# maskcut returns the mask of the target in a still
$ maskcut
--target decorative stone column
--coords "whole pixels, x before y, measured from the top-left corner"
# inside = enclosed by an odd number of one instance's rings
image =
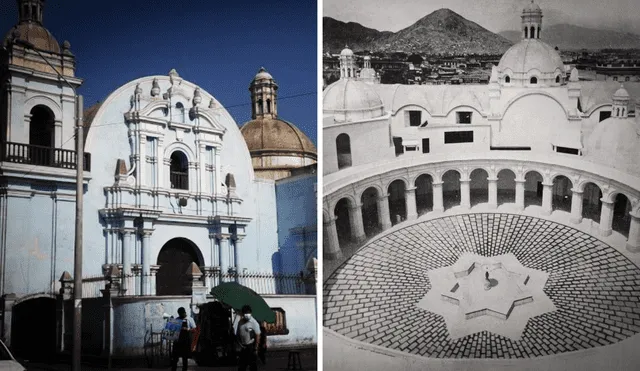
[[[521,210],[520,211],[524,210],[525,206],[525,186],[526,180],[524,179],[516,179],[515,182],[516,182],[515,187],[515,201],[517,210]]]
[[[164,136],[158,136],[157,141],[156,165],[156,178],[155,187],[160,188],[167,187],[164,177],[164,173],[165,165],[163,144],[164,144]]]
[[[405,199],[407,214],[407,220],[414,220],[418,218],[417,209],[415,192],[417,187],[410,187],[405,190]]]
[[[543,194],[542,207],[543,209],[542,214],[547,216],[551,215],[552,211],[552,191],[553,183],[542,183],[543,187]]]
[[[470,178],[466,178],[462,179],[461,177],[460,182],[461,200],[461,204],[460,204],[463,209],[470,209],[471,205],[470,196]]]
[[[142,291],[143,289],[142,295],[145,296],[151,295],[151,286],[150,282],[151,278],[151,253],[150,238],[153,232],[153,229],[145,229],[142,233]]]
[[[364,231],[362,216],[362,204],[358,203],[353,207],[349,207],[349,216],[352,235],[353,240],[358,244],[366,240],[366,235]]]
[[[127,289],[129,289],[128,284],[128,276],[131,276],[132,252],[132,239],[135,234],[135,229],[129,228],[125,228],[121,230],[122,238],[122,262],[123,266],[122,271],[122,278],[123,278],[121,286],[122,294],[126,293]]]
[[[433,185],[433,211],[437,211],[442,212],[444,211],[443,200],[443,182],[435,182],[431,185]]]
[[[497,184],[498,178],[497,178],[492,177],[487,179],[488,183],[488,204],[489,208],[494,209],[496,209],[498,205],[497,194],[498,189]]]
[[[197,184],[197,193],[204,193],[207,188],[205,183],[206,165],[205,159],[206,151],[206,145],[201,143],[197,147],[199,151],[198,156],[197,171],[198,175]]]
[[[380,226],[383,231],[388,229],[392,226],[390,218],[390,214],[388,200],[389,196],[390,195],[386,194],[377,199],[377,205],[378,213],[380,220]]]
[[[229,236],[219,234],[218,236],[220,249],[220,270],[222,275],[226,275],[228,273],[230,266],[230,259]]]
[[[640,251],[640,214],[637,210],[636,213],[632,212],[630,213],[631,219],[629,233],[629,235],[626,246],[627,250],[635,253]]]
[[[138,166],[136,170],[137,174],[136,179],[138,185],[143,187],[147,186],[146,181],[146,165],[147,167],[146,158],[146,148],[147,138],[145,133],[139,133],[137,138],[139,144],[138,148],[139,152],[137,155],[137,160]]]
[[[151,275],[150,278],[150,286],[151,288],[150,295],[156,295],[157,293],[157,289],[156,280],[157,274],[160,268],[160,265],[151,265],[150,270]]]
[[[325,237],[323,244],[324,245],[323,252],[323,257],[328,260],[334,260],[341,259],[343,256],[339,244],[338,236],[335,221],[338,219],[333,215],[328,222],[324,222],[323,225]]]
[[[582,221],[583,196],[583,192],[576,189],[572,187],[572,197],[571,212],[571,216],[570,221],[575,224],[580,224]]]
[[[234,239],[234,265],[236,273],[241,271],[239,257],[240,248],[243,237],[241,236],[235,236]]]
[[[215,154],[215,165],[214,163],[215,169],[215,174],[214,181],[215,181],[213,193],[215,194],[219,194],[222,192],[221,187],[221,183],[223,179],[221,176],[221,152],[218,146],[214,148]]]
[[[608,236],[612,234],[612,230],[613,212],[614,203],[606,201],[603,199],[601,199],[602,203],[601,211],[600,224],[599,231],[601,236]]]

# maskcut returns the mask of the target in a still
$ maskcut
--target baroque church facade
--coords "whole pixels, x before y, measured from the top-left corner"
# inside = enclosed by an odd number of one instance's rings
[[[289,213],[289,202],[300,202],[300,195],[291,194],[289,182],[304,195],[302,209],[315,210],[315,146],[295,125],[278,119],[275,80],[262,68],[250,85],[254,120],[241,128],[217,99],[199,86],[180,77],[178,72],[139,78],[116,89],[105,100],[84,111],[85,152],[83,230],[85,315],[98,308],[106,283],[110,282],[113,300],[123,299],[105,319],[112,327],[105,343],[89,343],[115,354],[140,354],[153,328],[161,328],[164,313],[174,313],[179,306],[189,307],[196,316],[201,305],[211,301],[207,291],[222,281],[236,280],[265,295],[269,304],[291,314],[287,334],[270,338],[275,346],[315,342],[314,310],[315,250],[315,211],[309,211],[307,219]],[[76,60],[67,41],[60,45],[42,23],[44,0],[20,0],[19,23],[7,33],[2,54],[2,99],[0,105],[2,153],[0,177],[0,236],[0,292],[3,298],[2,335],[13,348],[25,347],[26,338],[18,335],[28,327],[24,322],[39,306],[46,318],[45,347],[53,352],[67,349],[70,324],[64,313],[65,300],[71,296],[74,248],[75,186],[75,91],[59,81],[56,71],[64,76],[75,89],[81,87],[83,80],[75,76]],[[282,133],[284,145],[274,149],[255,145],[256,131],[270,136],[273,144]],[[280,120],[289,131],[274,135],[270,122]],[[83,321],[83,332],[100,331],[102,325]],[[138,318],[139,331],[131,331],[125,317]],[[302,251],[295,229],[306,229]],[[32,44],[37,51],[16,42],[16,38]]]

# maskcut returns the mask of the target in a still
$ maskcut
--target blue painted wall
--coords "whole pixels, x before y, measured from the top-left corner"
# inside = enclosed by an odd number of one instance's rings
[[[273,258],[274,271],[289,274],[298,273],[306,268],[307,260],[311,257],[317,257],[317,196],[316,192],[317,174],[305,174],[283,179],[276,182],[276,196],[279,252]]]

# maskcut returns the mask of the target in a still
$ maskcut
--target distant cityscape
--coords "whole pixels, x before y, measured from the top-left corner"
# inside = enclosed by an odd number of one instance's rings
[[[410,54],[402,52],[391,53],[360,51],[355,53],[358,71],[363,68],[365,56],[369,56],[371,66],[376,72],[376,78],[383,84],[431,85],[452,84],[484,84],[489,82],[492,66],[498,64],[502,55],[478,55],[474,54],[460,55],[444,55]],[[559,51],[568,73],[575,66],[579,71],[580,80],[589,81],[603,81],[640,82],[640,49],[604,49],[600,50]],[[323,57],[323,72],[324,88],[340,78],[339,63],[339,53],[327,53]]]

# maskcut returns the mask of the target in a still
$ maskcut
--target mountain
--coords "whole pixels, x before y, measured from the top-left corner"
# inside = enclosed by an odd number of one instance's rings
[[[368,50],[374,40],[390,35],[392,32],[387,31],[383,32],[362,26],[359,23],[351,22],[346,23],[329,17],[323,17],[323,50],[326,52],[338,53],[347,45],[353,50]]]
[[[461,54],[466,53],[489,54],[502,54],[512,45],[510,41],[492,32],[448,9],[439,9],[422,18],[410,26],[397,32],[381,32],[352,22],[346,23],[327,17],[323,17],[323,44],[324,50],[334,53],[339,52],[346,44],[355,51],[366,50],[372,51],[391,52],[401,51],[408,53],[415,52],[436,53],[450,53]]]
[[[611,48],[627,49],[640,48],[640,35],[609,30],[595,29],[566,24],[557,24],[542,28],[542,40],[552,46],[557,46],[562,50],[598,49]],[[518,31],[504,31],[499,34],[514,42],[521,40],[521,33]]]
[[[410,26],[384,38],[375,39],[373,50],[396,51],[402,51],[409,52],[414,51],[430,53],[444,53],[465,54],[469,53],[486,54],[502,54],[512,45],[510,41],[492,32],[448,9],[440,9],[422,18]]]

